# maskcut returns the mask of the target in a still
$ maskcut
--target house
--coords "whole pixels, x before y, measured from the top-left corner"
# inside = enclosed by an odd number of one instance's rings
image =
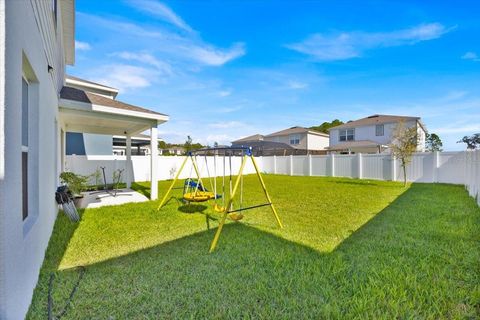
[[[54,197],[54,193],[59,183],[58,174],[64,169],[66,132],[126,136],[127,161],[131,161],[131,137],[149,129],[151,145],[157,146],[157,126],[169,119],[166,115],[116,100],[116,94],[112,88],[88,84],[91,88],[86,90],[84,82],[72,78],[67,81],[65,73],[66,65],[73,65],[75,61],[75,0],[42,1],[38,0],[0,1],[0,311],[0,319],[23,319],[28,309],[58,210]],[[157,198],[157,154],[150,155],[150,177],[152,181],[151,198]],[[133,173],[126,171],[126,184],[131,183]]]
[[[329,140],[329,135],[321,132],[298,126],[296,126],[266,135],[257,134],[237,140],[232,141],[232,146],[248,146],[258,150],[283,150],[284,154],[303,154],[323,152],[328,146]]]
[[[173,155],[184,155],[186,151],[186,150],[184,147],[180,146],[172,146],[165,149],[161,150],[162,154]]]
[[[400,122],[404,123],[405,127],[417,127],[418,141],[417,152],[425,152],[425,140],[427,131],[420,117],[385,115],[376,114],[357,120],[348,122],[344,124],[334,127],[329,130],[330,136],[328,149],[332,152],[337,153],[376,153],[389,152],[389,146],[392,142],[392,134],[395,128]]]

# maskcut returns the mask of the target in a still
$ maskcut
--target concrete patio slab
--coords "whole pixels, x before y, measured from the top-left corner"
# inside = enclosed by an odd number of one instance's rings
[[[142,202],[149,201],[149,199],[140,193],[135,191],[131,189],[119,189],[116,194],[112,191],[108,192],[104,191],[86,192],[83,193],[84,197],[79,201],[78,206],[81,208],[95,208],[104,206],[119,205],[127,203],[136,202]]]

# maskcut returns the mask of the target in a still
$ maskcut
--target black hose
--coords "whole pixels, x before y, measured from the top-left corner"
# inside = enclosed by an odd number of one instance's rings
[[[85,266],[79,266],[79,275],[77,281],[74,286],[61,312],[56,316],[53,315],[53,299],[52,295],[53,285],[53,281],[55,277],[55,273],[53,271],[50,275],[48,291],[48,304],[47,308],[48,312],[48,320],[54,320],[54,319],[58,320],[65,315],[70,305],[83,277],[86,270]]]

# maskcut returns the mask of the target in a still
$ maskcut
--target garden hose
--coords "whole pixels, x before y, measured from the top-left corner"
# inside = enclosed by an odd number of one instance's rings
[[[53,315],[53,296],[52,298],[53,282],[55,277],[55,273],[53,271],[50,275],[48,290],[48,303],[47,307],[48,313],[48,320],[57,320],[65,315],[70,305],[83,277],[86,270],[85,266],[79,266],[79,275],[77,281],[74,286],[61,312],[56,316]]]

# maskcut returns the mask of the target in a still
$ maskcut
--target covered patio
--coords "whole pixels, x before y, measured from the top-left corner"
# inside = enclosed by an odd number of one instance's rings
[[[61,159],[62,170],[64,169],[65,159],[65,132],[85,133],[126,136],[126,158],[125,181],[129,189],[134,177],[131,163],[132,149],[132,136],[149,130],[150,142],[150,150],[157,150],[158,139],[157,126],[169,120],[167,115],[119,101],[109,96],[90,92],[79,86],[75,87],[71,86],[64,86],[61,91],[59,103],[59,116],[60,120],[62,152]],[[158,152],[150,152],[150,172],[151,188],[150,199],[155,200],[158,196],[158,178],[157,174]],[[91,82],[85,82],[82,86],[88,89]],[[104,90],[115,89],[103,86]]]

